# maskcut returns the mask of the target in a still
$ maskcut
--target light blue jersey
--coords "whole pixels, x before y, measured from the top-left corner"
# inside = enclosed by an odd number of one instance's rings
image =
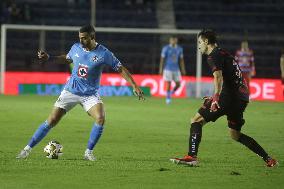
[[[104,66],[107,65],[111,66],[113,70],[117,71],[121,65],[120,61],[105,47],[103,45],[97,44],[96,48],[90,51],[85,50],[80,43],[75,43],[70,50],[66,57],[68,59],[72,60],[74,65],[71,76],[64,89],[72,93],[80,96],[89,95],[96,95],[100,86],[100,80],[102,72]]]
[[[175,47],[174,47],[170,45],[165,45],[167,46],[164,46],[161,53],[161,58],[162,56],[165,60],[164,65],[164,70],[175,71],[179,71],[179,62],[180,58],[183,58],[183,48],[178,45]]]

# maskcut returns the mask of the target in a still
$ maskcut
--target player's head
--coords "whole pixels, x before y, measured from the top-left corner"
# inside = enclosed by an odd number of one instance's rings
[[[95,42],[95,30],[93,26],[91,25],[84,25],[86,26],[82,26],[79,31],[79,38],[80,42],[84,48],[89,47],[91,46],[92,42]]]
[[[208,54],[208,46],[213,45],[211,46],[215,46],[217,42],[217,38],[216,33],[212,30],[205,29],[207,30],[202,30],[198,35],[198,47],[202,54]]]
[[[170,36],[169,41],[170,45],[175,46],[178,42],[178,38],[177,37],[173,35],[174,36]]]
[[[241,42],[241,48],[244,50],[248,50],[248,42],[249,41],[245,40]]]

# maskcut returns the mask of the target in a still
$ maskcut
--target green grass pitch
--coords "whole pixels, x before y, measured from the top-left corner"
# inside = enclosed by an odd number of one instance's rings
[[[171,105],[166,105],[163,98],[149,98],[142,103],[133,97],[112,97],[104,98],[106,113],[106,126],[102,137],[95,150],[97,161],[93,162],[84,161],[83,156],[93,121],[79,106],[70,111],[52,131],[35,147],[27,160],[16,160],[15,156],[27,143],[29,139],[38,127],[47,117],[57,97],[37,96],[0,96],[0,189],[8,189],[40,189],[50,188],[54,189],[93,188],[114,189],[119,188],[128,189],[146,188],[153,189],[212,188],[249,189],[253,188],[270,189],[284,188],[284,103],[260,102],[252,102],[248,107],[245,114],[246,123],[242,131],[256,139],[269,153],[279,160],[280,166],[276,168],[266,168],[262,160],[243,146],[233,141],[229,136],[225,117],[220,119],[215,123],[206,125],[203,130],[203,138],[200,146],[199,155],[200,162],[199,167],[178,166],[170,162],[169,158],[177,156],[183,156],[187,151],[190,116],[194,115],[202,100],[184,99],[175,99]],[[60,141],[64,147],[64,155],[58,160],[52,160],[45,158],[43,151],[44,146],[52,139]]]

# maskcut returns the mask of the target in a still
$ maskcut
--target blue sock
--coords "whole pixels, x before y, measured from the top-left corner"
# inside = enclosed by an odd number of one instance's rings
[[[29,146],[32,148],[33,147],[44,138],[49,131],[51,127],[50,128],[47,122],[48,121],[46,121],[42,124],[41,124],[32,137],[29,142],[28,145]]]
[[[103,126],[101,125],[99,125],[95,123],[91,131],[90,136],[88,143],[87,149],[88,148],[89,150],[93,150],[93,149],[100,138],[102,134],[103,130]]]
[[[169,99],[171,98],[171,91],[167,91],[167,93],[166,98]]]

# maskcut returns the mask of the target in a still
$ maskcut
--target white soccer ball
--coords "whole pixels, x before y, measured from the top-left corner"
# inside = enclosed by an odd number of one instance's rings
[[[59,142],[55,141],[51,141],[45,146],[44,151],[46,153],[46,157],[50,159],[59,159],[57,158],[63,154],[62,150],[63,152],[63,147]]]

